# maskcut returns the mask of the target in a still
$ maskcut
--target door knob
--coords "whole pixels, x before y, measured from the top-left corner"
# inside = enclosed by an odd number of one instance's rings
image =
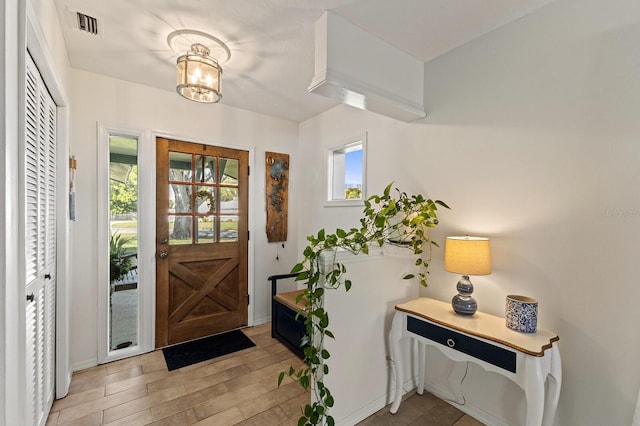
[[[161,259],[166,259],[168,256],[168,252],[164,251],[165,252],[160,252],[158,256]]]
[[[35,299],[35,297],[33,293],[32,293],[28,295],[27,294],[26,298],[28,302],[33,302]]]

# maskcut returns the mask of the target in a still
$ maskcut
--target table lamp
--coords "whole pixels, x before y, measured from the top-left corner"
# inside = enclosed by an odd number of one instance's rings
[[[450,272],[462,274],[463,275],[456,287],[459,293],[452,298],[452,307],[457,314],[469,316],[473,315],[477,309],[477,302],[471,295],[473,292],[473,286],[468,275],[486,275],[491,273],[491,259],[489,238],[464,236],[465,237],[447,237],[445,243],[445,270]]]

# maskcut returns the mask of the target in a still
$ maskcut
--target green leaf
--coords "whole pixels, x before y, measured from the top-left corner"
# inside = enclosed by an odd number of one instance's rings
[[[279,388],[285,376],[285,373],[283,372],[282,371],[279,375],[277,384],[278,386]]]
[[[336,231],[336,235],[340,238],[344,238],[348,235],[347,234],[343,229],[337,229]]]
[[[346,279],[344,282],[346,292],[347,291],[349,291],[352,285],[352,284],[351,280]]]
[[[416,276],[413,274],[405,274],[407,275],[403,276],[403,279],[407,280],[412,279]]]
[[[304,267],[302,263],[298,263],[292,268],[291,273],[296,273],[301,271],[305,268]]]

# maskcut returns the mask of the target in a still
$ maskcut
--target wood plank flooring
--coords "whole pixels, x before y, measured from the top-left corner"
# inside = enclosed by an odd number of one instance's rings
[[[297,425],[300,409],[311,397],[298,384],[286,379],[279,388],[276,380],[280,371],[301,365],[301,361],[286,348],[270,336],[270,323],[242,330],[256,343],[255,347],[177,370],[168,372],[161,350],[77,372],[73,376],[68,396],[54,402],[46,426],[60,425],[71,426],[125,425],[129,426],[146,425],[195,425],[290,426]],[[392,416],[385,408],[359,424],[368,426],[441,425],[476,426],[481,424],[445,402],[426,392],[423,396],[413,395],[404,401],[398,413]]]

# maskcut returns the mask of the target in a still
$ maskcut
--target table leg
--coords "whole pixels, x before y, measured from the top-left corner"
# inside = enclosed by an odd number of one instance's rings
[[[550,363],[550,371],[548,377],[548,388],[545,400],[544,417],[544,425],[552,425],[554,420],[559,398],[562,379],[561,374],[561,358],[557,344],[554,344],[550,350],[550,354],[551,358]]]
[[[390,410],[392,414],[396,413],[400,405],[403,394],[403,382],[404,384],[402,358],[400,352],[400,342],[402,338],[403,313],[396,311],[392,323],[391,329],[389,335],[389,340],[390,354],[392,362],[396,385],[395,394]]]
[[[417,390],[417,394],[423,395],[424,390],[425,386],[426,366],[426,345],[418,340],[416,340],[418,347],[418,367],[419,373]]]
[[[541,426],[543,417],[545,402],[544,376],[542,370],[541,359],[537,357],[529,356],[525,360],[524,390],[526,401],[526,426]]]

